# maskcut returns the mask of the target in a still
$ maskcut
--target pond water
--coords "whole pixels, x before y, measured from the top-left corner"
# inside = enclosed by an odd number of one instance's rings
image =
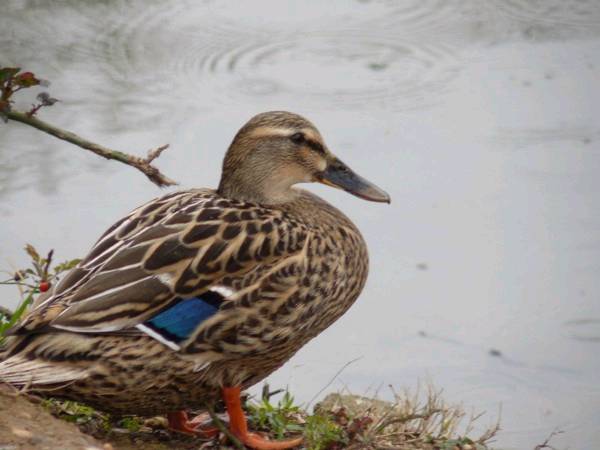
[[[387,385],[410,388],[431,380],[448,400],[462,402],[468,410],[488,411],[481,424],[493,423],[501,405],[502,426],[497,445],[505,449],[531,449],[557,427],[566,432],[552,441],[557,448],[588,449],[600,447],[600,121],[600,1],[528,0],[480,1],[448,0],[289,2],[3,0],[0,22],[0,63],[24,67],[51,81],[50,92],[62,102],[40,113],[40,117],[108,146],[139,154],[166,142],[172,145],[157,162],[161,169],[184,187],[217,185],[222,156],[234,133],[252,114],[281,108],[304,114],[317,124],[332,150],[362,174],[390,192],[392,205],[369,204],[326,187],[310,187],[349,214],[363,231],[371,251],[371,273],[366,289],[352,310],[269,379],[273,386],[287,385],[302,402],[312,399],[346,363],[357,358],[327,388],[390,396]],[[17,123],[0,124],[0,260],[2,269],[24,265],[23,243],[30,242],[43,249],[55,248],[61,258],[82,256],[100,233],[124,213],[162,192],[132,169],[100,158]],[[15,306],[15,290],[2,287],[2,304]],[[16,106],[28,107],[34,96],[21,94]]]

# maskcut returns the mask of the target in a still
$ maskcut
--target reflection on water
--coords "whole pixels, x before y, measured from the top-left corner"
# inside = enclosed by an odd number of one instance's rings
[[[450,398],[492,413],[503,403],[503,431],[499,441],[504,448],[531,448],[557,426],[568,432],[561,438],[573,448],[592,448],[600,442],[600,392],[597,385],[600,247],[597,239],[600,156],[600,127],[596,118],[600,95],[600,5],[597,1],[517,0],[333,1],[318,5],[302,2],[92,1],[4,0],[0,22],[0,63],[21,66],[52,81],[50,92],[63,101],[41,113],[43,118],[109,146],[140,154],[167,141],[172,146],[157,162],[166,174],[189,186],[215,186],[222,154],[237,128],[255,112],[286,108],[306,115],[320,127],[331,148],[358,170],[390,191],[395,202],[389,207],[366,205],[339,192],[314,188],[345,211],[360,225],[373,254],[370,281],[361,300],[341,321],[308,346],[273,377],[272,384],[289,384],[301,399],[308,400],[347,362],[362,355],[336,381],[356,392],[384,383],[413,387],[419,379],[431,378]],[[54,247],[64,258],[80,256],[112,221],[159,191],[133,170],[100,160],[49,137],[13,123],[0,126],[1,268],[24,263],[21,248],[29,240],[41,248]],[[20,96],[19,104],[26,108],[34,97]],[[14,298],[14,291],[2,289],[3,298]]]

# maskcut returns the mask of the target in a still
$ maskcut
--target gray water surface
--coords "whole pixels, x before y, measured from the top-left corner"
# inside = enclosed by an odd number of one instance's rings
[[[332,149],[358,172],[390,191],[392,205],[370,204],[322,186],[310,187],[349,214],[363,231],[371,252],[371,273],[365,292],[347,315],[302,350],[269,380],[273,386],[288,385],[299,400],[309,401],[345,363],[356,358],[328,388],[390,395],[385,385],[414,388],[418,382],[433,381],[450,401],[462,402],[468,410],[488,411],[481,425],[494,422],[502,405],[502,429],[497,442],[504,449],[531,449],[556,428],[566,431],[552,442],[558,448],[591,449],[600,447],[600,119],[600,1],[522,0],[488,1],[442,0],[308,2],[3,0],[0,22],[0,64],[21,66],[51,81],[50,92],[62,102],[40,113],[40,117],[105,145],[139,154],[166,142],[172,145],[157,162],[161,169],[184,187],[216,185],[223,153],[237,129],[255,113],[279,108],[301,113],[316,123]],[[27,263],[22,248],[27,241],[43,249],[54,248],[61,259],[83,256],[99,234],[123,214],[162,192],[132,169],[100,158],[17,123],[0,124],[0,267],[10,269]],[[13,307],[18,297],[13,288],[1,288],[2,303]],[[33,93],[19,95],[17,107],[29,107]]]

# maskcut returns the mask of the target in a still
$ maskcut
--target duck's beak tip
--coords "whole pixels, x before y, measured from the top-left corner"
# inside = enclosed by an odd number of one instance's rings
[[[317,179],[321,183],[342,189],[362,199],[370,201],[391,204],[391,199],[389,194],[374,184],[355,173],[342,162],[336,159]]]
[[[370,192],[362,192],[362,195],[357,195],[366,200],[381,203],[391,204],[391,197],[384,191],[380,189],[374,185],[371,185],[369,191]]]

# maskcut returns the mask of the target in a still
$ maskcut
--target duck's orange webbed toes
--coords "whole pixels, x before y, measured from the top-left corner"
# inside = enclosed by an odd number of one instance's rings
[[[178,411],[176,412],[168,413],[167,417],[168,419],[169,428],[174,431],[206,438],[212,438],[218,435],[219,430],[215,428],[203,426],[207,418],[206,414],[201,414],[190,420],[186,412],[184,411]]]
[[[237,436],[244,445],[256,450],[282,450],[295,448],[302,444],[303,440],[302,438],[291,439],[289,440],[273,441],[266,439],[255,433],[248,432],[242,436]]]
[[[230,431],[245,445],[256,450],[281,450],[290,449],[299,446],[303,442],[302,438],[280,441],[272,441],[264,438],[256,433],[252,433],[248,431],[247,421],[242,408],[240,398],[241,390],[238,385],[237,387],[229,387],[223,388],[223,396],[230,422]]]

